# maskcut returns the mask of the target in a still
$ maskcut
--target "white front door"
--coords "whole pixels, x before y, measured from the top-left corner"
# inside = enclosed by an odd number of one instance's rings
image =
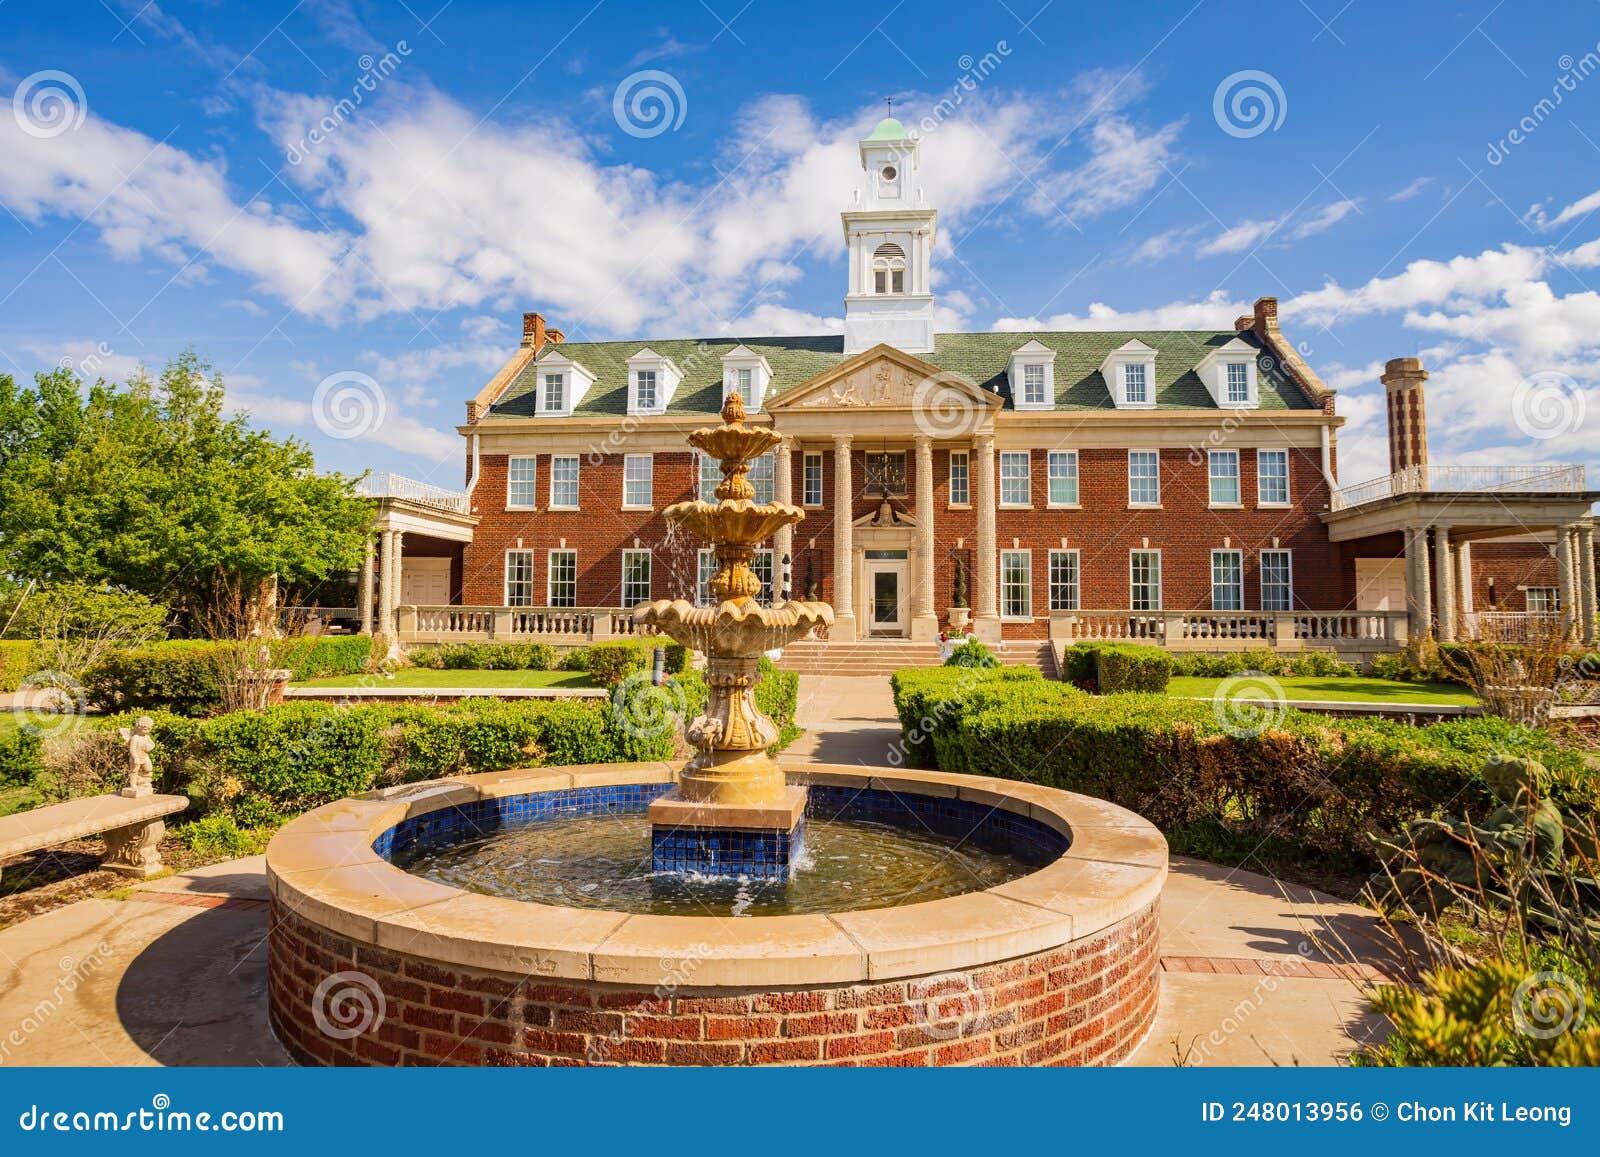
[[[450,604],[451,559],[447,557],[411,557],[402,559],[400,601],[402,605],[442,606]]]
[[[865,566],[868,613],[868,629],[871,634],[901,636],[906,633],[907,614],[905,604],[907,593],[907,565],[904,561],[888,562],[868,560]]]
[[[1358,558],[1354,560],[1358,590],[1356,604],[1359,611],[1407,611],[1406,566],[1404,559]]]

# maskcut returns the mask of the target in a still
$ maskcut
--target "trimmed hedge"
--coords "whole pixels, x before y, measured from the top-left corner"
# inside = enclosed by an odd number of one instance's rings
[[[164,710],[186,715],[204,715],[214,710],[221,702],[217,651],[237,644],[198,640],[175,640],[112,653],[85,674],[84,684],[91,703],[105,711]],[[293,639],[268,642],[297,680],[359,674],[368,669],[372,656],[371,636],[328,636],[309,643]]]
[[[1478,772],[1489,756],[1510,751],[1539,758],[1566,784],[1563,806],[1595,806],[1596,780],[1576,753],[1558,748],[1547,737],[1493,717],[1457,719],[1420,727],[1379,719],[1338,719],[1290,710],[1260,734],[1249,734],[1210,704],[1143,694],[1089,696],[1069,686],[1012,675],[1009,667],[999,672],[901,671],[892,680],[910,757],[943,770],[1024,780],[1104,798],[1141,814],[1170,834],[1188,839],[1203,830],[1301,856],[1332,854],[1365,864],[1373,862],[1370,834],[1393,834],[1414,818],[1445,810],[1485,817],[1496,806]]]
[[[635,672],[647,670],[651,661],[651,648],[642,640],[618,640],[591,644],[587,648],[586,669],[597,684],[607,687],[614,687]]]
[[[0,640],[0,693],[10,693],[18,690],[22,681],[35,670],[32,660],[33,644],[25,640]]]
[[[1305,677],[1334,677],[1355,676],[1360,673],[1356,666],[1341,661],[1335,652],[1311,650],[1290,654],[1279,653],[1269,648],[1253,648],[1217,654],[1199,653],[1178,653],[1172,655],[1173,675],[1207,677],[1225,677],[1248,672],[1259,672],[1266,675]]]
[[[557,663],[557,653],[551,645],[540,642],[502,642],[457,644],[415,648],[407,656],[413,665],[427,669],[522,670],[552,670]]]
[[[1063,650],[1063,669],[1065,680],[1084,688],[1092,682],[1095,689],[1103,693],[1138,691],[1154,693],[1164,692],[1173,672],[1173,657],[1162,648],[1138,644],[1109,642],[1080,642]]]

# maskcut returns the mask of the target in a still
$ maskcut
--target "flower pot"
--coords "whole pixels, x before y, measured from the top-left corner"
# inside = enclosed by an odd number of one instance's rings
[[[966,607],[953,607],[948,610],[948,620],[952,628],[963,631],[970,623],[970,610]]]

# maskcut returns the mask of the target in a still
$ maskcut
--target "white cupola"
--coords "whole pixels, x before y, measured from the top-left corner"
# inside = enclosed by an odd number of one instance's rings
[[[851,356],[882,342],[909,353],[928,353],[934,349],[934,303],[930,282],[931,251],[935,240],[936,212],[927,206],[919,180],[919,144],[894,118],[886,118],[859,144],[864,184],[855,190],[852,206],[841,214],[849,257],[849,282],[846,303],[844,353]]]

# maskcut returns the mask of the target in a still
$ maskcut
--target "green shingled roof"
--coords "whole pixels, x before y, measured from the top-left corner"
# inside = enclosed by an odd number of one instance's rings
[[[1056,407],[1061,410],[1110,410],[1114,408],[1099,367],[1111,351],[1136,338],[1156,350],[1156,409],[1217,409],[1216,404],[1193,368],[1208,352],[1238,337],[1259,349],[1259,341],[1250,333],[1199,331],[1073,331],[1069,332],[985,332],[936,335],[934,353],[917,356],[943,369],[954,371],[1010,400],[1006,372],[1011,352],[1033,339],[1055,351]],[[627,359],[647,347],[672,360],[685,375],[668,406],[668,414],[714,415],[721,407],[722,356],[741,344],[765,357],[773,372],[769,399],[844,361],[842,336],[820,336],[571,342],[549,348],[579,363],[597,379],[574,411],[575,415],[625,415],[627,400]],[[1317,408],[1273,360],[1259,359],[1260,408],[1268,410]],[[492,417],[533,417],[537,361],[524,368],[489,411]]]

